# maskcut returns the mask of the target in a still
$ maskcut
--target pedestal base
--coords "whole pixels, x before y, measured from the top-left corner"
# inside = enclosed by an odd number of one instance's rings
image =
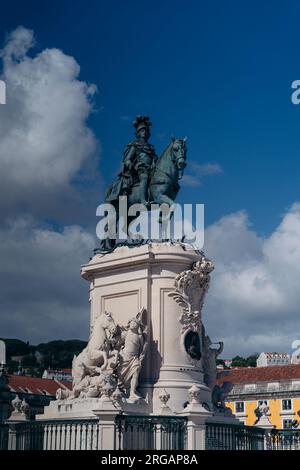
[[[95,255],[90,262],[82,267],[82,276],[90,282],[91,320],[91,329],[101,312],[107,311],[111,313],[115,322],[122,326],[126,325],[131,318],[137,315],[141,308],[145,308],[147,313],[148,339],[148,349],[140,373],[138,390],[149,405],[149,413],[157,413],[161,405],[158,395],[161,389],[165,389],[171,395],[168,405],[174,413],[179,412],[188,400],[188,391],[194,382],[202,388],[202,402],[211,403],[210,390],[204,385],[202,359],[195,360],[188,354],[185,343],[185,334],[190,331],[200,332],[201,324],[201,302],[208,287],[209,271],[206,266],[194,271],[195,264],[207,261],[203,255],[185,244],[164,242],[165,243],[151,243],[133,248],[125,246],[117,248],[113,253]],[[185,309],[178,299],[176,288],[176,280],[181,274],[188,277],[192,273],[186,289],[192,292],[182,292],[185,299]],[[191,312],[186,314],[188,304]]]
[[[79,399],[65,400],[60,400],[52,401],[44,410],[43,414],[36,415],[36,420],[59,420],[90,419],[98,417],[101,415],[101,411],[105,412],[107,403],[101,398],[77,398]],[[133,403],[128,400],[124,402],[113,406],[111,402],[110,407],[115,409],[116,413],[121,411],[130,414],[149,414],[149,405],[145,402]]]

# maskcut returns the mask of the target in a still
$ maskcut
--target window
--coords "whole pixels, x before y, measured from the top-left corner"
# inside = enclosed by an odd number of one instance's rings
[[[292,404],[291,399],[286,399],[282,400],[282,410],[292,410]]]
[[[292,427],[293,420],[291,419],[284,419],[283,422],[283,428],[286,429],[291,429]]]
[[[244,411],[244,402],[236,402],[235,405],[235,412],[238,413],[243,413]]]

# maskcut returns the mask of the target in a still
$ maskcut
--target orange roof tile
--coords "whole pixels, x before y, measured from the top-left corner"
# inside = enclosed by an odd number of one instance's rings
[[[23,393],[28,389],[30,393],[40,395],[45,394],[42,392],[46,391],[50,396],[55,396],[56,392],[58,388],[66,388],[71,389],[71,384],[70,382],[54,380],[33,377],[17,375],[8,375],[9,382],[8,384],[12,391],[19,393]]]
[[[300,379],[300,364],[296,365],[282,365],[261,367],[251,368],[239,368],[235,369],[223,370],[218,372],[218,377],[217,382],[222,383],[225,381],[229,381],[234,384],[243,383],[268,382],[284,380],[296,379]]]

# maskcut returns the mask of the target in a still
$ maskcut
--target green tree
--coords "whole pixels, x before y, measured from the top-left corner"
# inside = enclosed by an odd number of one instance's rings
[[[8,373],[11,374],[12,374],[18,371],[19,367],[19,362],[17,361],[8,360],[7,363]]]
[[[42,364],[45,368],[55,368],[59,369],[64,368],[71,368],[74,355],[78,355],[86,346],[88,343],[80,340],[69,340],[65,341],[61,340],[57,340],[46,343],[42,343],[37,346],[37,350],[43,355]]]
[[[60,369],[61,368],[71,368],[74,355],[78,355],[86,346],[87,342],[79,340],[56,340],[46,343],[42,343],[37,346],[30,345],[28,341],[26,342],[16,339],[4,339],[6,345],[7,357],[7,362],[12,373],[18,370],[19,363],[10,360],[12,356],[24,356],[21,363],[24,368],[32,368],[32,370],[43,370],[48,367]],[[36,350],[42,355],[41,364],[38,364],[35,355]]]
[[[31,354],[25,355],[22,359],[21,363],[22,367],[32,367],[37,366],[37,364],[35,356]]]
[[[257,363],[256,364],[257,360],[257,359],[259,355],[258,353],[253,353],[253,354],[247,357],[247,360],[246,358],[249,367],[256,367]]]
[[[240,356],[235,356],[232,360],[232,367],[247,367],[248,365],[248,363],[246,359]]]
[[[41,370],[40,368],[33,367],[30,367],[26,368],[26,374],[33,377],[42,377],[42,376],[44,369]]]
[[[5,342],[6,348],[6,355],[8,359],[12,356],[21,356],[25,355],[30,354],[31,350],[31,348],[29,344],[17,339],[12,339],[0,338],[1,339]]]

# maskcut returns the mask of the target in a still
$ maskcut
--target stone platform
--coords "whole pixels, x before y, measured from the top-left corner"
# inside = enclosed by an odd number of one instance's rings
[[[162,402],[160,396],[163,389],[170,395],[168,406],[173,414],[182,412],[189,399],[188,390],[195,384],[199,391],[199,400],[210,413],[212,409],[210,388],[206,384],[204,378],[205,360],[201,311],[205,294],[208,289],[210,274],[213,268],[212,264],[202,253],[183,243],[163,242],[165,243],[150,243],[132,248],[125,246],[116,248],[112,253],[96,254],[88,264],[81,266],[81,276],[90,283],[89,297],[90,303],[90,325],[92,333],[95,322],[101,313],[110,312],[115,323],[124,326],[144,307],[146,314],[146,321],[148,329],[148,347],[146,355],[143,360],[140,374],[138,391],[144,399],[132,404],[123,401],[122,407],[133,412],[141,412],[149,414],[160,414]],[[90,398],[86,397],[62,400],[53,402],[46,408],[42,419],[52,419],[72,417],[92,417],[94,407],[98,408],[101,398]]]

